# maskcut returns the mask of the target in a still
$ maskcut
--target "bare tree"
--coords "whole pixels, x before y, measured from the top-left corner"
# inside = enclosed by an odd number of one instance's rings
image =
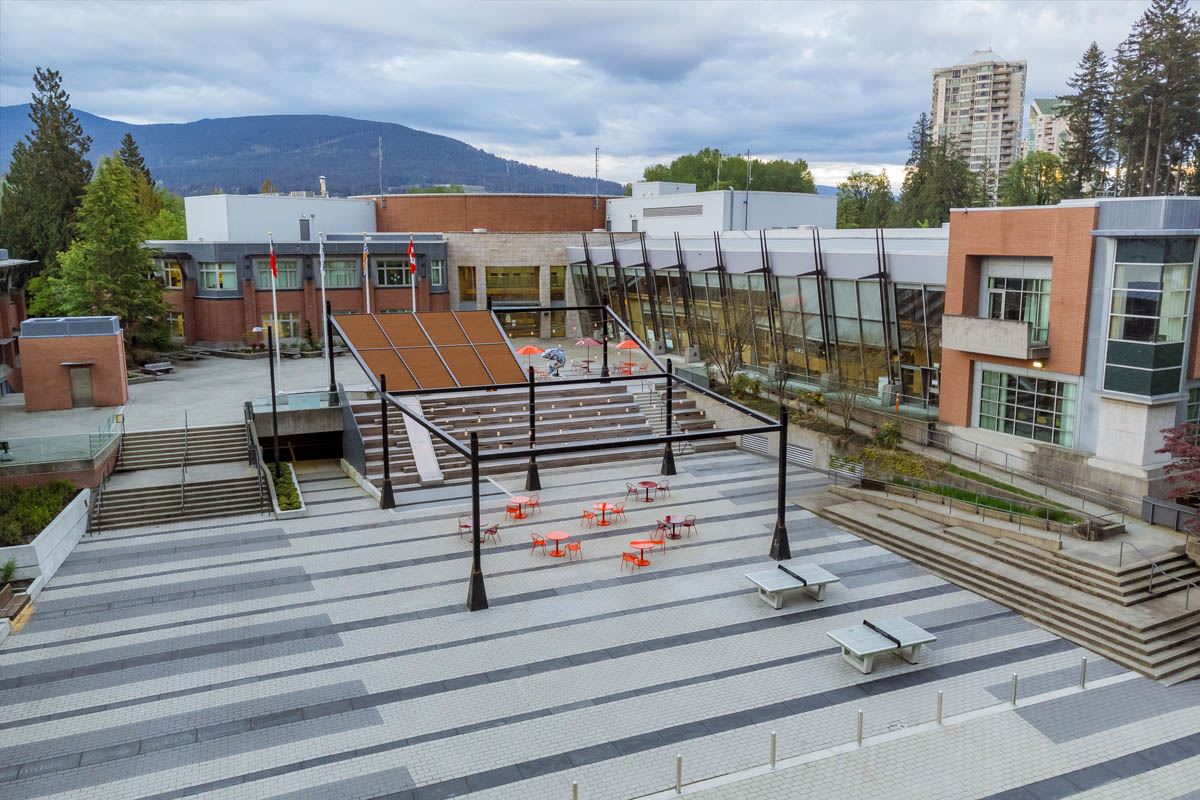
[[[858,356],[858,346],[843,347],[836,367],[831,368],[828,373],[833,384],[827,395],[837,396],[837,410],[845,430],[850,430],[855,408],[859,406],[862,399],[875,393],[874,383],[879,375],[887,375],[887,357],[883,350],[867,348],[863,353],[863,368],[862,372],[844,367],[849,355]]]
[[[770,386],[774,391],[779,402],[788,405],[788,381],[791,376],[792,366],[788,359],[789,345],[803,336],[802,321],[798,314],[779,314],[776,319],[775,341],[769,363],[770,371]]]
[[[697,326],[696,337],[701,358],[714,370],[719,380],[725,387],[731,388],[734,377],[743,364],[744,354],[753,342],[755,320],[750,308],[739,305],[730,304],[721,309],[716,315],[715,324],[709,324],[707,320],[700,320]]]

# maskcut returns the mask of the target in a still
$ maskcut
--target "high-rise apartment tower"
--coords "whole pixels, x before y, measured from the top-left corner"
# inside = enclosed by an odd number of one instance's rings
[[[987,168],[989,190],[994,196],[999,177],[1022,153],[1021,133],[1026,77],[1026,61],[1007,61],[989,49],[974,52],[954,66],[934,69],[931,98],[932,133],[935,139],[946,138],[954,143],[976,173],[981,173]]]

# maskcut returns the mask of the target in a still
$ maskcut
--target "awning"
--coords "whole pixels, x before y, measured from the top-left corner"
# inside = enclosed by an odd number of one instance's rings
[[[60,362],[60,366],[68,367],[91,366],[95,365],[97,361],[91,360],[93,361],[78,361]]]

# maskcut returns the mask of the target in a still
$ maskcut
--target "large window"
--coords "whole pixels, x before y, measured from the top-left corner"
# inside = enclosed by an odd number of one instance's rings
[[[361,263],[358,259],[335,259],[325,261],[325,287],[330,288],[357,288],[359,284],[359,278]]]
[[[475,303],[477,295],[476,284],[476,270],[474,266],[460,266],[458,267],[459,283],[459,299],[460,303]]]
[[[430,259],[430,283],[437,286],[444,286],[446,282],[445,272],[446,266],[444,259]]]
[[[1031,323],[1031,340],[1039,342],[1048,341],[1049,310],[1051,281],[1047,279],[1032,279],[1008,277],[990,277],[988,288],[988,316],[992,319],[1025,321]]]
[[[185,335],[184,330],[184,314],[179,311],[168,311],[166,314],[166,322],[170,337],[173,339],[183,339]]]
[[[377,280],[377,285],[388,287],[402,286],[406,287],[411,285],[410,265],[406,257],[405,259],[382,259],[376,262]]]
[[[276,265],[278,275],[275,285],[277,289],[294,289],[299,288],[299,259],[281,259],[277,258]],[[256,259],[254,263],[256,268],[257,284],[258,289],[270,289],[272,285],[272,278],[269,259]]]
[[[278,325],[274,332],[276,339],[280,341],[299,339],[301,334],[299,316],[298,312],[281,312],[278,316]],[[261,316],[264,329],[269,326],[276,327],[275,316],[270,313],[266,313]]]
[[[1109,339],[1122,341],[1167,343],[1183,341],[1186,332],[1192,271],[1196,240],[1188,238],[1167,239],[1123,239],[1118,242],[1110,318]]]
[[[979,427],[1021,437],[1069,447],[1073,446],[1076,406],[1076,384],[989,370],[982,370],[979,401]]]
[[[237,276],[235,263],[219,263],[203,262],[199,264],[200,288],[210,290],[237,290]]]
[[[169,289],[181,289],[183,285],[183,271],[179,259],[161,259],[159,276],[164,288]]]

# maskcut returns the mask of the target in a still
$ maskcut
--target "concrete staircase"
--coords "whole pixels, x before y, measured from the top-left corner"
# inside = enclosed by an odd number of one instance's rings
[[[123,440],[121,456],[115,468],[117,472],[161,468],[180,467],[184,452],[184,429],[167,429],[150,431],[126,433]],[[244,425],[225,425],[219,426],[189,428],[187,432],[187,455],[188,465],[215,463],[240,460],[246,457],[246,434]]]
[[[105,490],[101,503],[92,509],[92,530],[96,531],[98,522],[100,531],[170,522],[186,519],[260,513],[265,510],[270,501],[260,496],[258,479],[249,476],[222,480],[186,483],[186,494],[181,496],[180,486],[167,484],[123,489],[110,487]]]
[[[1190,610],[1185,609],[1180,584],[1156,574],[1151,588],[1149,564],[1132,558],[1122,567],[1106,565],[1012,539],[998,538],[954,523],[932,519],[901,508],[885,508],[864,500],[849,499],[856,493],[833,488],[843,502],[816,502],[810,507],[825,518],[923,566],[962,587],[1012,609],[1050,631],[1150,677],[1172,683],[1200,676],[1200,597],[1193,591]],[[1200,578],[1200,568],[1181,554],[1169,553],[1155,559],[1167,573],[1186,579]]]

